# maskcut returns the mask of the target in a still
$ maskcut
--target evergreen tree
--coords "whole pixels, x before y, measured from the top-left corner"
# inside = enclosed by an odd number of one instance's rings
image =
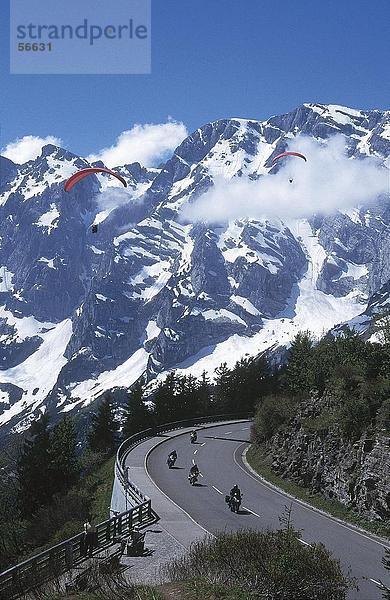
[[[268,389],[267,385],[268,367],[266,360],[263,357],[256,360],[252,359],[243,358],[236,363],[231,375],[232,399],[233,400],[231,408],[232,412],[249,412],[253,411],[254,407],[258,402],[260,398],[266,394]]]
[[[221,414],[231,412],[234,399],[234,390],[232,384],[232,371],[227,367],[227,363],[225,362],[215,369],[215,404],[216,412]]]
[[[290,393],[297,395],[308,393],[313,383],[312,370],[312,355],[313,341],[309,332],[298,332],[291,344],[288,358],[288,362],[285,373],[287,387]]]
[[[115,433],[118,428],[118,426],[114,418],[114,414],[109,395],[106,396],[99,406],[97,414],[92,415],[92,422],[91,429],[88,435],[88,445],[91,450],[97,452],[112,452],[115,446]]]
[[[199,416],[207,416],[213,413],[214,408],[211,402],[211,388],[210,381],[205,370],[204,372],[203,370],[201,378],[198,382],[197,388],[198,398],[198,404]]]
[[[19,486],[19,503],[23,515],[27,516],[31,516],[42,506],[48,503],[51,497],[50,472],[50,438],[48,428],[48,417],[44,414],[39,420],[33,421],[29,429],[28,436],[24,442],[21,454],[18,460],[17,467]]]
[[[128,401],[125,420],[123,428],[123,437],[125,439],[151,426],[151,416],[143,401],[143,395],[144,391],[142,382],[137,382],[130,391],[128,397]]]
[[[154,413],[155,421],[159,424],[173,422],[180,419],[180,406],[179,399],[177,395],[177,381],[175,373],[171,372],[167,376],[165,380],[159,384],[153,399],[154,405]]]
[[[63,493],[69,490],[78,481],[80,473],[80,466],[76,450],[77,438],[73,420],[65,416],[56,426],[51,433],[49,454],[50,458],[50,481],[53,493]]]
[[[178,413],[181,419],[192,418],[201,414],[201,409],[200,405],[199,386],[197,380],[193,375],[189,374],[178,378],[178,384],[176,405],[179,405],[178,409]]]

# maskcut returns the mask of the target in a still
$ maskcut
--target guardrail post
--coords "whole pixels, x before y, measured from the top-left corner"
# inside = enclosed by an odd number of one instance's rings
[[[109,541],[111,538],[111,524],[112,520],[110,520],[107,522],[106,531],[106,541]],[[114,517],[113,520],[114,526],[113,533],[113,537],[115,537],[116,533],[116,517]]]
[[[16,567],[15,569],[12,573],[12,591],[16,592],[19,588],[19,571]]]
[[[71,541],[69,544],[68,542],[65,548],[65,562],[67,569],[71,569],[73,566],[73,545]]]

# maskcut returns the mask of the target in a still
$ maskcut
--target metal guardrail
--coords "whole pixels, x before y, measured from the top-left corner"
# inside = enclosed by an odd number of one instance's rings
[[[96,526],[96,539],[94,551],[100,550],[110,545],[116,536],[127,535],[134,524],[141,524],[150,520],[153,516],[151,501],[135,484],[128,479],[124,464],[125,459],[130,450],[147,438],[166,432],[187,427],[198,427],[205,424],[227,420],[244,420],[252,417],[246,413],[238,413],[226,415],[216,415],[179,421],[165,424],[142,431],[130,437],[121,444],[117,452],[115,467],[115,476],[125,491],[125,495],[129,494],[134,505],[130,509],[115,515]],[[80,533],[75,536],[60,543],[0,573],[0,600],[13,600],[38,587],[49,580],[62,575],[85,560],[86,556],[84,552],[84,533]]]
[[[81,533],[44,551],[7,570],[0,574],[0,599],[11,600],[19,597],[49,580],[60,576],[82,562],[86,559],[84,539],[84,533]],[[97,525],[94,552],[99,551],[110,545],[115,537],[128,534],[132,526],[149,520],[152,516],[151,501],[148,500],[125,512],[115,516]]]

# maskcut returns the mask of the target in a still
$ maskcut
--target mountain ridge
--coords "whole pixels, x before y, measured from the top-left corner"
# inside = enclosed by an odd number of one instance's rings
[[[75,170],[89,164],[85,159],[49,143],[37,159],[20,166],[2,157],[0,184],[0,413],[2,435],[25,428],[32,416],[49,407],[53,414],[78,411],[108,388],[129,385],[144,372],[149,382],[175,366],[197,372],[205,365],[215,366],[221,358],[262,351],[276,343],[284,345],[305,321],[313,325],[312,307],[323,312],[317,313],[316,335],[340,323],[359,318],[389,279],[390,209],[388,197],[369,206],[286,224],[276,218],[238,219],[224,227],[181,221],[181,209],[211,187],[216,177],[256,179],[276,170],[271,159],[295,137],[302,134],[325,140],[340,132],[345,136],[349,157],[377,156],[388,166],[390,151],[390,111],[361,111],[338,106],[307,103],[290,112],[261,122],[249,119],[221,119],[197,129],[179,145],[161,169],[147,169],[138,163],[115,167],[129,182],[129,200],[116,208],[100,206],[105,193],[114,189],[106,176],[89,177],[67,195],[63,190],[63,181]],[[99,221],[99,234],[92,235],[90,225]],[[50,370],[45,367],[49,357],[53,364]],[[380,304],[386,307],[387,291]],[[366,326],[373,320],[370,312]]]

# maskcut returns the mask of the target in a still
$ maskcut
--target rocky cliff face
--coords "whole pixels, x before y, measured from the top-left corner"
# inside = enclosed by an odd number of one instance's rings
[[[271,158],[284,150],[294,137],[303,134],[325,141],[336,133],[344,135],[351,160],[373,154],[387,166],[390,154],[390,113],[386,111],[360,111],[332,105],[306,104],[293,111],[264,121],[226,119],[204,125],[187,138],[160,169],[147,169],[136,163],[116,168],[128,182],[128,196],[120,206],[101,206],[101,192],[113,191],[112,182],[104,175],[87,178],[66,194],[63,182],[78,169],[89,165],[86,160],[53,145],[45,146],[37,159],[20,166],[2,157],[0,165],[0,436],[25,428],[32,417],[47,409],[53,414],[77,412],[108,389],[129,386],[143,373],[149,381],[172,368],[192,371],[196,375],[225,361],[231,364],[245,354],[255,355],[271,346],[288,344],[297,331],[309,328],[319,335],[338,324],[354,319],[356,327],[368,332],[373,315],[389,301],[390,249],[390,200],[386,197],[371,206],[329,216],[284,223],[279,218],[239,219],[217,227],[182,221],[180,210],[213,185],[216,177],[257,179],[277,170]],[[91,223],[99,223],[98,235],[91,232]]]
[[[305,425],[307,420],[315,419],[325,410],[332,409],[334,405],[331,397],[326,395],[319,400],[316,396],[305,402],[293,420],[273,437],[267,444],[267,452],[272,462],[272,468],[281,477],[290,479],[314,492],[321,492],[326,498],[335,499],[370,519],[383,521],[390,520],[390,437],[383,432],[365,433],[358,440],[351,442],[343,439],[337,424],[319,426],[315,432]]]

